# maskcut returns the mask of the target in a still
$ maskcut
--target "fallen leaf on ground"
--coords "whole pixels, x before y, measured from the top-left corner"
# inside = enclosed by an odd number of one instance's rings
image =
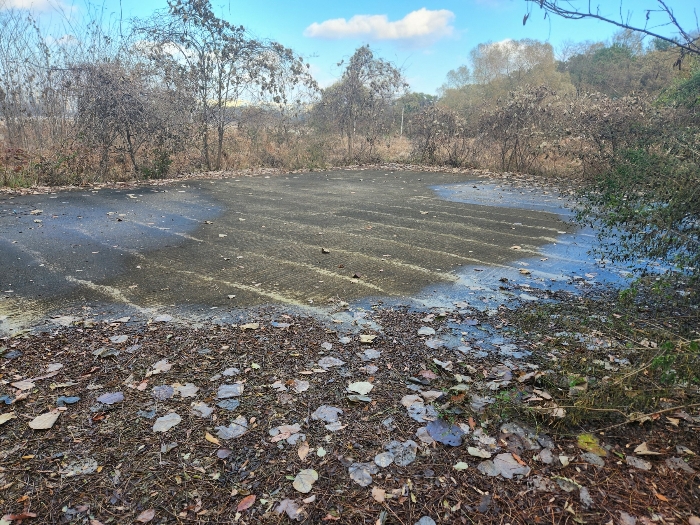
[[[649,471],[652,467],[651,463],[640,458],[633,456],[626,456],[626,463],[634,468],[641,470]]]
[[[460,461],[453,466],[454,469],[459,471],[466,470],[469,466],[467,463],[463,462]]]
[[[84,458],[70,463],[65,469],[60,472],[63,477],[73,477],[81,475],[87,475],[95,473],[98,468],[98,464],[96,460],[92,458]]]
[[[192,410],[195,415],[204,418],[210,417],[214,410],[213,407],[209,407],[206,403],[202,402],[197,402],[192,404]]]
[[[222,439],[233,439],[242,436],[247,431],[248,427],[248,423],[245,417],[241,415],[236,418],[229,426],[220,426],[216,427],[217,432],[217,436]]]
[[[158,418],[155,422],[153,426],[153,432],[165,432],[177,425],[181,422],[181,418],[178,414],[174,413],[170,413]]]
[[[323,421],[327,423],[333,423],[337,422],[339,418],[339,414],[343,414],[343,410],[338,408],[326,405],[322,405],[314,411],[311,415],[313,420],[319,420]]]
[[[173,385],[174,391],[182,397],[185,398],[190,397],[194,397],[200,388],[191,383],[187,383],[184,385],[178,385],[180,384]]]
[[[49,429],[53,426],[60,415],[60,412],[56,411],[53,411],[40,415],[36,417],[29,423],[29,427],[35,430],[40,430]]]
[[[114,392],[110,393],[106,393],[98,397],[97,401],[104,404],[111,405],[120,402],[124,401],[124,396],[122,392]]]
[[[355,382],[350,384],[349,383],[347,390],[350,392],[354,392],[363,396],[368,394],[375,386],[368,382]]]
[[[295,379],[294,378],[292,387],[295,392],[297,393],[301,393],[309,389],[310,383],[306,381],[302,380]]]
[[[205,435],[205,439],[210,442],[217,445],[220,445],[220,441],[215,437],[208,432],[206,432]]]
[[[338,358],[328,356],[322,358],[318,361],[318,365],[323,368],[327,368],[341,366],[346,363]]]
[[[299,457],[302,461],[305,460],[310,450],[310,446],[309,448],[308,442],[304,441],[300,446],[297,451]]]
[[[394,458],[393,454],[390,452],[385,452],[375,455],[374,461],[378,466],[384,468],[388,466],[393,462]]]
[[[153,387],[152,391],[152,395],[155,399],[160,400],[164,400],[172,398],[174,394],[174,390],[172,386],[168,385],[161,385]]]
[[[0,425],[1,425],[12,419],[16,418],[16,416],[15,412],[11,412],[9,413],[1,414],[0,417]]]
[[[152,520],[155,516],[155,509],[148,509],[139,514],[139,516],[135,520],[141,523],[146,523]]]
[[[454,446],[460,446],[462,443],[462,437],[464,433],[459,426],[447,423],[447,422],[441,419],[436,419],[436,420],[429,422],[426,427],[430,435],[434,440],[447,445]]]
[[[270,435],[273,436],[270,441],[274,443],[279,441],[288,439],[288,438],[301,431],[301,427],[298,423],[293,425],[282,425],[274,428],[270,430]]]
[[[13,521],[20,521],[30,518],[36,518],[38,514],[31,512],[23,512],[18,514],[6,514],[0,518],[0,524],[4,525],[5,523],[9,523]]]
[[[363,487],[370,485],[373,481],[371,475],[378,473],[378,467],[373,463],[354,463],[348,468],[350,477],[354,482]]]
[[[516,460],[512,454],[508,453],[503,453],[496,456],[493,461],[493,465],[501,476],[507,479],[511,479],[516,475],[520,475],[527,476],[530,472],[530,468],[527,466],[523,466]]]
[[[648,446],[646,442],[643,442],[634,449],[635,454],[640,455],[662,455],[660,454],[662,453],[649,450]]]
[[[279,514],[286,513],[290,519],[299,521],[301,519],[300,506],[296,501],[290,499],[286,499],[281,502],[274,511]]]
[[[217,399],[227,399],[233,397],[241,396],[244,390],[244,383],[236,383],[234,384],[223,384],[218,388],[217,395]]]
[[[483,458],[487,459],[491,457],[491,453],[485,450],[479,448],[473,447],[468,447],[467,451],[471,456]]]
[[[402,398],[400,402],[405,408],[409,408],[412,404],[417,403],[423,403],[423,401],[422,397],[414,394],[410,394],[412,395],[407,395]]]
[[[254,504],[256,499],[256,495],[250,495],[246,496],[237,506],[237,511],[240,512],[248,509]]]
[[[373,487],[372,490],[372,495],[373,499],[379,503],[384,503],[386,495],[386,490],[382,489],[378,487]]]
[[[27,380],[22,380],[24,381],[19,381],[12,383],[11,384],[11,385],[19,390],[30,390],[35,387],[35,383],[31,381]]]
[[[167,359],[164,359],[157,362],[153,365],[152,370],[150,370],[146,373],[146,377],[150,377],[149,376],[167,372],[171,369],[173,365],[169,363]]]
[[[399,466],[403,467],[415,462],[418,444],[411,440],[408,440],[402,443],[398,441],[393,441],[384,447],[394,456],[394,463]]]
[[[315,470],[311,469],[302,469],[296,476],[294,480],[293,485],[294,489],[302,493],[307,493],[311,491],[313,485],[318,479],[318,474]]]

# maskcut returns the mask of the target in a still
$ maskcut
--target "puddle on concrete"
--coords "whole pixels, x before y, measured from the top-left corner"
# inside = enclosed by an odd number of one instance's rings
[[[69,315],[105,319],[129,316],[141,321],[164,311],[189,322],[238,322],[246,319],[248,306],[271,304],[325,318],[341,300],[352,304],[349,311],[332,313],[348,331],[376,324],[355,314],[377,300],[423,308],[475,308],[484,311],[517,301],[544,301],[548,290],[576,290],[599,283],[620,283],[619,270],[599,267],[587,252],[595,241],[593,230],[577,230],[565,222],[569,217],[564,197],[536,190],[501,187],[486,180],[470,180],[465,175],[376,171],[344,172],[190,182],[184,185],[126,191],[74,192],[0,200],[0,264],[11,270],[0,280],[0,292],[12,289],[0,303],[0,334],[40,323],[47,316]],[[457,349],[474,335],[484,348],[517,358],[519,350],[495,341],[488,327],[458,326],[446,344]],[[41,215],[29,214],[42,208]]]

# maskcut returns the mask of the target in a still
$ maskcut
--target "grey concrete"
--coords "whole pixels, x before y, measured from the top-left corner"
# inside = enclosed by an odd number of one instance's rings
[[[351,301],[370,296],[399,298],[412,296],[431,286],[459,281],[458,269],[472,266],[513,270],[516,258],[538,256],[542,247],[554,243],[563,231],[573,230],[554,211],[518,209],[486,201],[479,204],[444,199],[446,185],[461,183],[460,189],[478,187],[486,181],[469,182],[469,175],[374,171],[341,171],[298,175],[191,181],[170,186],[137,188],[133,190],[67,191],[52,195],[0,198],[0,332],[38,323],[42,318],[85,306],[108,305],[114,310],[152,312],[167,308],[238,308],[261,304],[324,305],[333,299]]]

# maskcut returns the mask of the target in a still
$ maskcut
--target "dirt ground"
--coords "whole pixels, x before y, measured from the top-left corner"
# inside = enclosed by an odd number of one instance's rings
[[[509,524],[554,523],[697,523],[700,494],[698,479],[700,415],[697,410],[666,412],[645,425],[617,425],[581,440],[582,431],[557,429],[556,418],[543,418],[538,428],[513,424],[500,401],[505,387],[515,387],[524,397],[539,393],[542,406],[549,406],[536,378],[537,364],[492,357],[475,359],[435,344],[433,335],[449,331],[450,323],[507,323],[472,310],[423,312],[382,308],[355,311],[355,331],[339,332],[308,317],[289,316],[278,310],[255,310],[239,325],[211,325],[196,329],[175,325],[166,317],[139,324],[123,318],[110,323],[85,322],[50,333],[1,341],[2,415],[0,433],[0,507],[6,515],[3,523],[284,523],[292,521],[381,524],[478,523]],[[383,329],[368,329],[370,320]],[[518,341],[524,347],[537,342]]]

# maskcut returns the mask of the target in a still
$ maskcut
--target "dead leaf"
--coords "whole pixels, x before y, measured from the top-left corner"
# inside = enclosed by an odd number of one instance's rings
[[[302,461],[305,460],[310,450],[310,448],[308,444],[308,442],[304,441],[299,447],[297,452],[299,457]]]
[[[19,514],[6,514],[0,518],[0,522],[8,523],[12,521],[20,521],[24,520],[28,518],[36,518],[37,514],[30,512],[23,512]]]
[[[217,445],[220,445],[220,441],[215,437],[209,433],[207,431],[205,434],[205,439],[210,442]]]
[[[386,490],[382,489],[378,487],[373,487],[372,490],[372,495],[373,499],[379,503],[384,503],[386,495]]]
[[[662,455],[660,454],[662,453],[649,450],[646,442],[643,442],[643,443],[637,446],[634,450],[635,454],[640,455]]]
[[[349,468],[349,474],[351,479],[356,483],[362,487],[366,487],[372,483],[372,474],[376,474],[379,470],[376,464],[367,462],[369,463],[352,463]]]
[[[139,515],[136,519],[136,521],[142,523],[146,523],[152,520],[155,516],[155,509],[148,509],[139,514]]]
[[[55,423],[60,415],[60,412],[54,410],[50,412],[40,415],[36,417],[29,423],[29,427],[35,430],[39,430],[50,429]]]
[[[368,382],[355,382],[350,384],[349,384],[347,389],[349,392],[353,392],[363,396],[367,395],[375,386]]]
[[[0,414],[0,425],[1,425],[12,419],[16,418],[16,416],[15,412],[8,412],[10,413]]]
[[[527,466],[527,465],[517,454],[513,453],[512,454],[513,458],[522,466]]]
[[[252,495],[247,496],[239,503],[237,507],[237,511],[240,512],[248,509],[254,504],[256,499],[256,495],[250,494]]]
[[[286,499],[281,502],[274,511],[279,514],[286,513],[290,519],[295,520],[301,520],[301,510],[299,504],[295,501],[290,499]]]
[[[296,476],[293,483],[293,487],[298,491],[302,493],[307,493],[311,491],[313,483],[318,480],[318,474],[315,470],[311,469],[302,469]]]
[[[24,381],[19,381],[12,383],[11,384],[11,385],[19,390],[30,390],[35,387],[35,383],[29,380],[22,380]]]
[[[165,432],[177,425],[181,422],[181,418],[178,414],[174,413],[170,413],[158,418],[155,422],[153,426],[153,432]]]

